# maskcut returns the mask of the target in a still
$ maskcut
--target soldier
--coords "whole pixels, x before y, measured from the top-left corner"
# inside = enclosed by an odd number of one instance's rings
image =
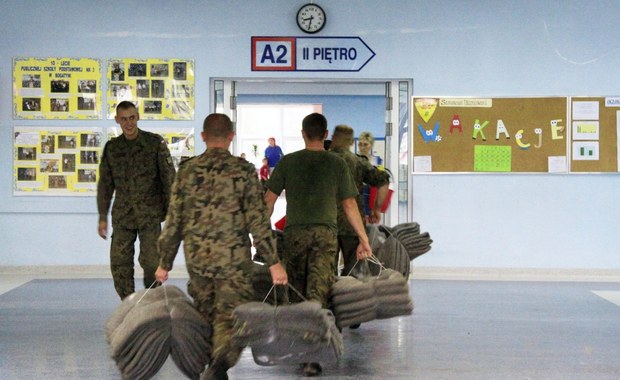
[[[361,218],[365,221],[364,202],[362,195],[364,185],[377,186],[377,201],[371,213],[370,223],[379,223],[381,216],[381,205],[385,202],[389,189],[389,175],[386,171],[382,171],[375,167],[365,158],[360,157],[351,152],[350,147],[354,144],[353,135],[354,131],[349,125],[337,125],[334,129],[330,151],[343,158],[348,166],[358,190],[357,205]],[[339,248],[342,252],[344,261],[343,275],[355,275],[363,273],[362,267],[367,265],[366,261],[357,263],[356,254],[356,248],[359,242],[354,230],[348,222],[341,207],[339,205],[338,220],[338,240]],[[338,262],[338,254],[335,261]]]
[[[97,187],[97,203],[99,216],[98,233],[103,239],[107,239],[108,229],[107,217],[114,193],[115,199],[112,208],[112,223],[113,229],[110,253],[111,270],[115,288],[121,300],[135,291],[134,278],[134,246],[137,236],[140,241],[140,250],[138,261],[144,272],[144,286],[148,288],[155,283],[155,273],[159,260],[157,248],[157,240],[161,231],[161,223],[164,219],[167,211],[171,187],[175,172],[171,156],[166,143],[160,135],[138,129],[139,114],[134,104],[124,100],[117,106],[115,119],[122,129],[122,135],[106,143],[99,167],[99,181]]]
[[[372,253],[356,201],[357,190],[345,161],[336,155],[324,150],[324,140],[327,136],[327,121],[323,115],[314,112],[304,118],[302,124],[302,134],[305,144],[305,149],[284,156],[278,164],[268,182],[265,197],[270,214],[280,193],[285,189],[287,202],[286,211],[287,222],[284,232],[284,249],[282,253],[282,261],[287,271],[291,285],[304,295],[306,299],[319,301],[326,309],[328,293],[335,280],[335,257],[338,249],[337,236],[337,222],[338,204],[341,204],[344,213],[360,241],[356,251],[359,260],[369,257]],[[320,363],[306,363],[303,368],[305,376],[317,376],[322,370]]]
[[[158,281],[163,282],[167,280],[182,239],[189,278],[188,290],[197,309],[213,327],[212,343],[213,353],[210,366],[201,378],[212,379],[227,379],[227,370],[238,362],[243,348],[233,344],[230,338],[232,334],[232,312],[238,305],[251,301],[254,297],[251,275],[252,267],[250,233],[257,251],[264,259],[270,270],[273,283],[279,285],[287,284],[287,275],[277,256],[274,238],[261,187],[253,164],[239,157],[232,156],[228,150],[234,137],[232,122],[225,114],[211,114],[204,120],[202,137],[207,146],[206,153],[183,162],[173,185],[170,205],[164,229],[159,239],[159,246],[161,258],[156,274]]]

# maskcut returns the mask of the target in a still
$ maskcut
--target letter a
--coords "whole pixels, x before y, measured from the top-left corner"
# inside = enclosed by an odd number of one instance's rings
[[[497,122],[496,135],[496,140],[499,140],[499,136],[500,134],[504,134],[507,139],[510,139],[510,136],[502,120],[500,119],[499,118]]]
[[[270,45],[266,45],[263,51],[263,53],[261,57],[261,61],[259,62],[264,63],[268,60],[270,63],[275,64],[275,59]]]

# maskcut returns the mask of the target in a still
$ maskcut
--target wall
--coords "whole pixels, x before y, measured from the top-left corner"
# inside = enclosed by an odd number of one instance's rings
[[[620,79],[616,73],[620,52],[616,26],[620,3],[612,1],[543,0],[454,1],[389,0],[378,13],[375,0],[320,0],[328,14],[328,24],[320,36],[360,36],[377,54],[359,73],[259,73],[250,71],[250,36],[300,36],[294,21],[296,10],[306,1],[272,0],[131,1],[77,2],[66,0],[7,0],[0,5],[0,221],[0,265],[106,264],[109,243],[97,237],[94,198],[44,197],[13,197],[12,192],[12,127],[42,124],[12,119],[12,56],[113,58],[134,57],[190,58],[196,60],[196,121],[174,122],[174,126],[199,128],[201,118],[209,112],[209,77],[398,78],[414,78],[414,95],[479,96],[588,95],[617,95]],[[620,268],[620,261],[615,251],[620,244],[620,234],[615,233],[619,211],[617,175],[417,175],[413,177],[413,217],[435,240],[432,251],[413,262],[425,266],[571,268]],[[50,121],[47,126],[80,125],[77,121]],[[109,126],[111,120],[88,121],[88,126]],[[168,123],[152,121],[148,126],[163,126]],[[488,194],[482,204],[480,193]]]

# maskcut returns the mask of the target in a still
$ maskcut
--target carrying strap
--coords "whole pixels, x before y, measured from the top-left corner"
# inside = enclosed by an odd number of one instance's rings
[[[386,269],[387,269],[379,260],[373,253],[367,260],[368,262],[379,266],[380,270],[378,275],[376,276],[379,277],[382,271]]]
[[[136,303],[136,305],[139,304],[146,295],[158,282],[156,279],[146,290],[144,293]],[[162,287],[163,287],[166,304],[168,307],[168,301],[166,285],[163,285],[162,283]]]
[[[273,292],[274,298],[274,305],[278,306],[277,305],[276,285],[272,285],[269,291],[265,297],[262,302],[265,303],[270,294]],[[293,290],[303,301],[307,301],[307,299],[294,287],[289,283],[287,283],[287,288],[289,288]]]

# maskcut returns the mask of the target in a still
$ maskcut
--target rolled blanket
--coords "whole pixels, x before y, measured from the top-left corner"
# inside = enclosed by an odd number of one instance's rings
[[[110,343],[113,332],[123,321],[129,311],[135,307],[139,302],[144,305],[166,298],[170,299],[181,298],[189,301],[184,292],[176,286],[163,285],[155,288],[145,289],[135,292],[125,298],[107,319],[104,325],[104,329],[106,340]]]
[[[123,322],[115,331],[111,341],[112,355],[122,373],[129,378],[143,378],[137,374],[149,371],[153,374],[157,373],[161,367],[154,367],[153,364],[163,363],[170,352],[169,340],[170,336],[170,315],[165,299],[142,306],[133,308],[127,315]]]
[[[305,301],[297,304],[274,306],[257,302],[251,302],[238,306],[233,313],[233,338],[236,342],[245,343],[251,347],[257,364],[262,365],[272,365],[284,362],[306,362],[318,358],[325,359],[342,352],[342,338],[335,324],[335,318],[331,311],[322,308],[320,303],[312,301]]]
[[[377,319],[385,319],[399,316],[408,315],[412,314],[413,308],[413,302],[408,295],[398,295],[394,296],[378,297],[379,300],[377,310]]]
[[[410,270],[410,261],[405,247],[393,236],[389,236],[386,240],[381,249],[376,252],[375,255],[385,268],[393,269],[401,273],[407,280]],[[379,266],[371,264],[370,269],[372,274],[375,275],[379,274],[381,270]]]
[[[377,307],[372,309],[368,309],[364,311],[358,311],[354,313],[344,313],[337,316],[336,323],[337,327],[342,328],[358,324],[369,322],[373,320],[377,319]]]
[[[428,232],[420,233],[420,225],[414,222],[412,223],[405,223],[395,226],[392,230],[392,235],[402,243],[406,250],[410,261],[430,250],[430,245],[433,242]]]
[[[420,225],[416,222],[408,222],[406,223],[402,223],[395,226],[391,228],[391,232],[393,236],[394,235],[398,237],[404,235],[416,235],[420,233]]]
[[[212,349],[210,344],[211,326],[193,306],[190,299],[179,288],[172,286],[163,286],[138,292],[126,298],[106,321],[106,335],[111,347],[111,354],[125,379],[150,379],[162,368],[169,354],[182,372],[190,378],[197,379],[209,362]]]
[[[377,301],[377,319],[384,319],[402,315],[410,315],[413,310],[413,302],[409,294],[409,287],[407,282],[399,272],[387,269],[380,274],[374,282],[375,294]]]
[[[171,345],[170,354],[177,367],[189,378],[194,379],[198,378],[205,367],[210,361],[212,352],[212,348],[210,339],[211,335],[211,327],[200,313],[192,306],[186,303],[176,302],[172,306],[170,311],[171,319]]]
[[[350,276],[340,276],[337,280],[332,286],[330,290],[330,299],[340,299],[343,297],[349,298],[351,294],[358,294],[362,297],[371,297],[373,294],[373,289],[372,284],[369,284],[368,281],[363,281],[354,277]]]
[[[353,302],[345,303],[334,303],[333,308],[334,314],[337,316],[344,314],[375,309],[377,306],[377,300],[374,294],[373,296],[365,299]]]

